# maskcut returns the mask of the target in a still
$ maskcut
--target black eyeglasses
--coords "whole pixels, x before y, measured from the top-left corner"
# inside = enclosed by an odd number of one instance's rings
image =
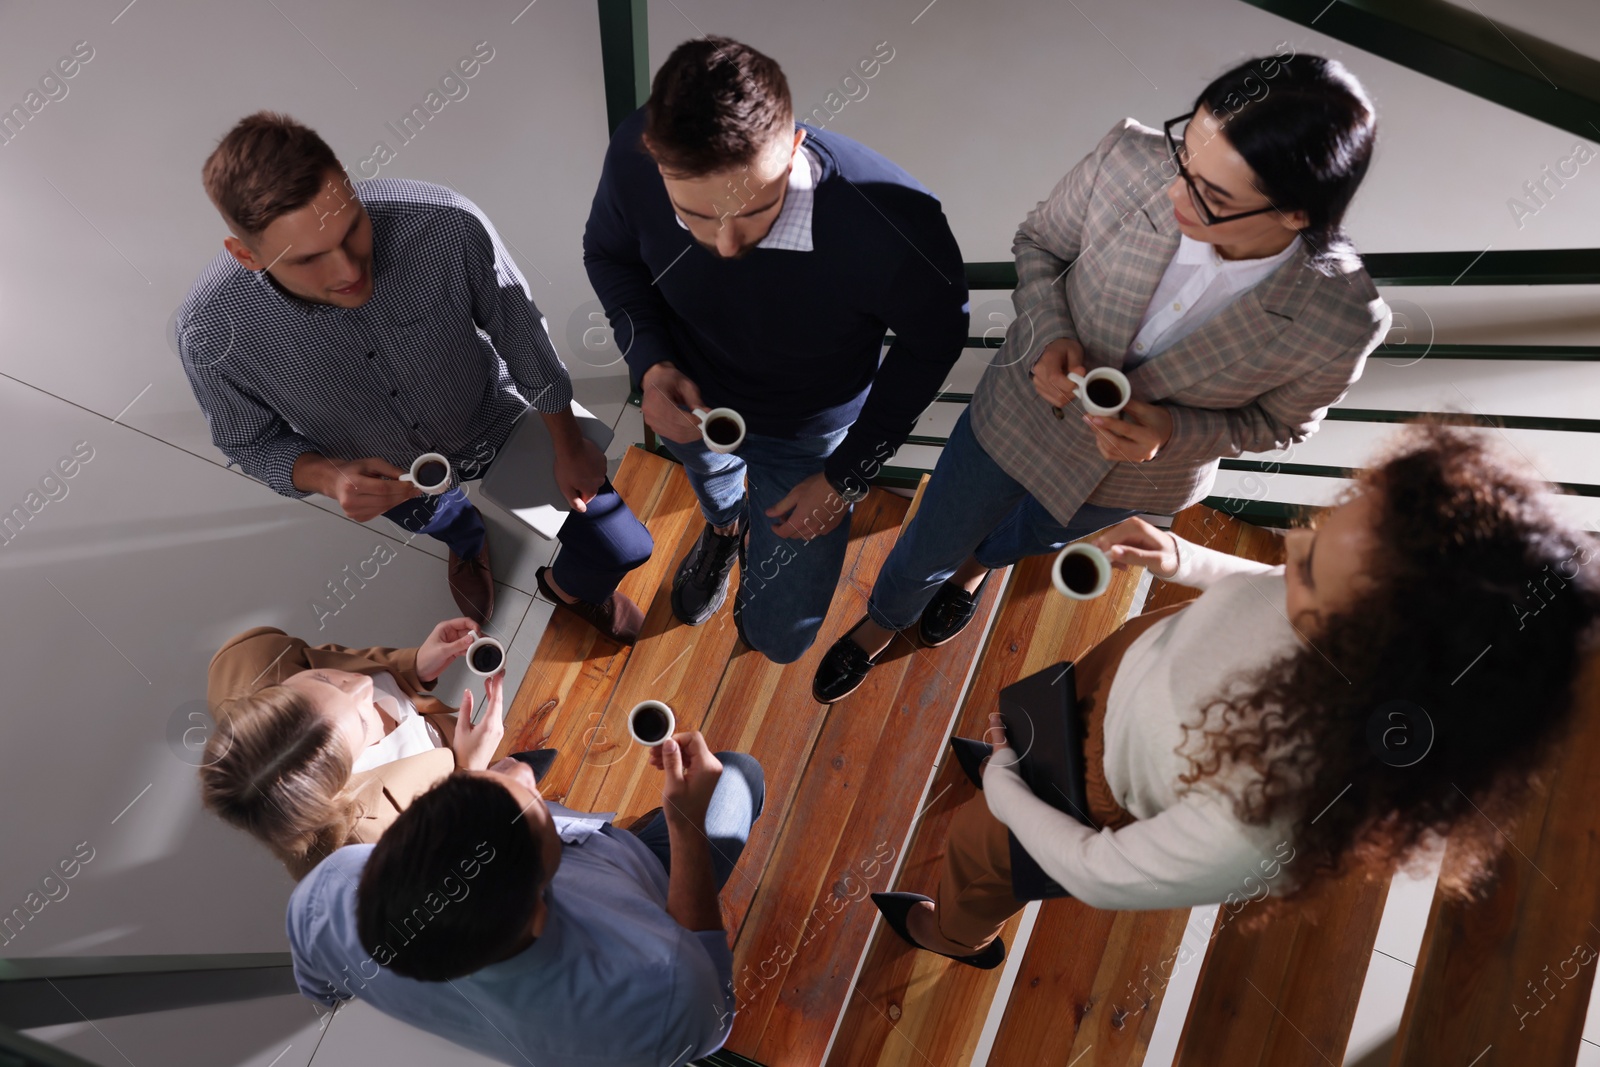
[[[1272,204],[1253,210],[1227,215],[1217,215],[1208,207],[1187,168],[1188,152],[1184,136],[1191,115],[1184,115],[1168,120],[1163,126],[1171,154],[1180,175],[1187,186],[1192,204],[1206,226],[1211,226],[1278,210]],[[1174,133],[1174,127],[1181,127]]]

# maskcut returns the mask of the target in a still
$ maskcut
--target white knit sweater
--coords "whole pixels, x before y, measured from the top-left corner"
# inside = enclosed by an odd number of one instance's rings
[[[1086,905],[1110,909],[1169,908],[1229,902],[1284,889],[1291,881],[1284,869],[1294,856],[1286,816],[1266,826],[1251,826],[1236,819],[1229,799],[1205,780],[1185,790],[1178,778],[1190,765],[1177,751],[1184,742],[1183,722],[1199,723],[1202,706],[1225,686],[1295,647],[1298,639],[1285,614],[1284,570],[1180,541],[1177,583],[1204,590],[1186,609],[1151,625],[1126,651],[1111,684],[1104,724],[1106,782],[1120,805],[1139,820],[1120,830],[1096,833],[1033,795],[1013,768],[990,760],[983,777],[989,810],[1010,828],[1041,868]],[[1192,732],[1186,751],[1197,751],[1201,735]]]

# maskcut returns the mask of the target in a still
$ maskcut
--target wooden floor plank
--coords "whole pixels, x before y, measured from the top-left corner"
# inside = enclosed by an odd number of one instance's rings
[[[1090,908],[1071,898],[1043,902],[990,1054],[997,1064],[1067,1062],[1086,1067],[1142,1064],[1170,975],[1186,956],[1182,945],[1189,909],[1113,912]],[[1278,537],[1198,505],[1177,514],[1171,527],[1181,538],[1218,550],[1251,558],[1280,551]],[[1142,610],[1147,612],[1195,598],[1199,591],[1155,578]]]
[[[1222,908],[1218,915],[1186,1019],[1175,1063],[1187,1066],[1225,1062],[1243,1065],[1318,1065],[1341,1062],[1387,897],[1388,878],[1367,881],[1357,876],[1328,887],[1326,895],[1252,933],[1244,933],[1236,920],[1249,905]],[[1242,523],[1225,514],[1197,506],[1182,514],[1173,527],[1187,539],[1228,553],[1272,564],[1284,562],[1283,538],[1273,530]]]
[[[880,922],[871,942],[854,996],[848,1001],[829,1061],[835,1067],[900,1064],[943,1065],[967,1063],[974,1051],[1001,972],[975,970],[908,947]],[[1059,661],[1079,657],[1126,618],[1138,582],[1137,571],[1120,572],[1106,595],[1089,602],[1072,602],[1054,592],[1050,579],[1051,557],[1035,557],[1015,567],[956,725],[958,735],[980,737],[997,705],[998,690],[1017,679]],[[945,747],[941,751],[941,764],[911,838],[903,868],[895,888],[930,894],[936,885],[949,821],[957,807],[976,794]],[[1012,942],[1019,920],[1014,917],[1001,936]]]
[[[1463,904],[1434,899],[1391,1064],[1395,1067],[1441,1063],[1475,1063],[1475,1067],[1508,1067],[1525,1064],[1571,1065],[1577,1059],[1600,949],[1594,901],[1600,893],[1600,835],[1593,798],[1600,793],[1600,656],[1592,656],[1575,688],[1579,701],[1575,731],[1559,749],[1545,790],[1533,797],[1521,819],[1509,831],[1509,846],[1500,859],[1498,880],[1486,897]]]
[[[899,640],[865,685],[828,715],[768,867],[768,881],[754,901],[737,954],[741,977],[757,979],[741,1001],[741,1027],[761,1037],[750,1056],[765,1064],[816,1064],[822,1060],[834,1022],[851,997],[851,979],[877,917],[867,894],[888,888],[889,877],[947,736],[961,688],[998,599],[999,583],[991,581],[968,628],[955,640],[936,649],[912,648],[908,637]]]
[[[596,738],[605,743],[601,717],[633,651],[604,637],[570,612],[553,612],[526,673],[511,702],[505,721],[505,733],[496,755],[544,747],[558,748],[561,753],[546,779],[546,792],[554,799],[564,799]],[[662,546],[675,546],[698,511],[679,466],[635,447],[628,449],[612,484],[651,533],[657,545],[649,561],[626,576],[619,588],[642,606],[650,605],[661,582],[669,581],[674,559]],[[646,637],[656,631],[646,628]]]
[[[758,822],[740,862],[740,873],[724,890],[723,901],[730,932],[735,935],[736,975],[749,949],[742,928],[763,875],[779,884],[791,872],[767,870],[768,861],[789,814],[801,779],[811,761],[814,744],[828,716],[848,713],[862,695],[861,691],[828,709],[812,696],[812,681],[819,662],[833,642],[855,625],[866,611],[861,577],[876,575],[893,544],[908,504],[904,498],[878,490],[856,507],[841,580],[817,639],[804,656],[790,664],[780,666],[741,645],[725,675],[707,719],[706,732],[718,747],[751,753],[763,766],[767,788],[767,812]],[[883,683],[870,676],[863,690]],[[743,1037],[736,1023],[735,1039]],[[744,1046],[730,1044],[737,1052]]]
[[[1307,1067],[1342,1062],[1388,892],[1389,879],[1348,878],[1329,888],[1326,895],[1303,905],[1259,932],[1243,933],[1226,905],[1219,913],[1174,1061],[1187,1067],[1224,1062],[1261,1067]],[[1241,916],[1249,904],[1237,908]]]
[[[707,712],[738,639],[732,616],[733,592],[715,615],[700,626],[687,626],[672,616],[671,591],[675,574],[704,529],[698,507],[679,538],[665,553],[672,562],[665,568],[648,609],[645,626],[628,664],[603,707],[591,707],[591,717],[598,712],[601,726],[570,791],[568,803],[579,811],[614,811],[631,816],[660,805],[660,775],[649,767],[648,750],[631,742],[626,720],[627,713],[643,699],[662,700],[673,709],[677,731],[702,729]],[[694,503],[686,477],[677,469],[674,476]]]

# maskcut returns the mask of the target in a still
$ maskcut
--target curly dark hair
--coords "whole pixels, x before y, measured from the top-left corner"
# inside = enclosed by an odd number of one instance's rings
[[[1560,514],[1549,487],[1491,446],[1490,435],[1431,422],[1411,425],[1380,462],[1360,473],[1350,493],[1371,493],[1374,505],[1373,550],[1364,564],[1373,581],[1345,610],[1325,617],[1314,648],[1303,645],[1202,704],[1202,720],[1185,725],[1184,751],[1195,729],[1203,735],[1181,781],[1186,787],[1211,777],[1245,785],[1223,786],[1241,820],[1259,826],[1279,818],[1293,823],[1294,873],[1282,891],[1265,899],[1248,923],[1254,926],[1352,870],[1381,873],[1431,860],[1449,837],[1452,861],[1440,876],[1440,889],[1458,901],[1486,889],[1502,846],[1500,834],[1523,808],[1553,748],[1574,720],[1575,680],[1595,648],[1600,607],[1600,566],[1587,566],[1600,550],[1600,541]],[[1381,742],[1385,709],[1398,709],[1425,753],[1399,757]]]

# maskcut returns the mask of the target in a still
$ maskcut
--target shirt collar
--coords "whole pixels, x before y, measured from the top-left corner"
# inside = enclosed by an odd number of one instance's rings
[[[1256,271],[1270,272],[1293,255],[1301,243],[1301,239],[1297,234],[1286,248],[1272,256],[1246,260],[1224,260],[1218,253],[1214,244],[1193,239],[1186,235],[1180,234],[1179,246],[1173,261],[1183,264],[1205,266],[1222,273],[1252,273]]]
[[[814,247],[812,231],[816,171],[819,167],[809,148],[803,144],[795,154],[786,191],[784,205],[770,230],[756,247],[792,251],[812,251]],[[674,210],[673,217],[681,229],[689,230]]]

